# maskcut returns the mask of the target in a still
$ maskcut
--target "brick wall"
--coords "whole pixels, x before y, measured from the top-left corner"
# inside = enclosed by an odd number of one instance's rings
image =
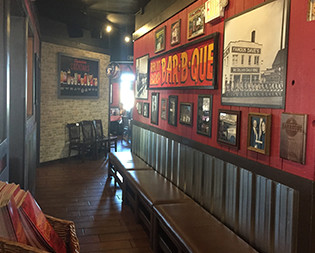
[[[104,133],[107,133],[108,125],[108,100],[109,82],[105,70],[110,60],[110,56],[103,54],[78,49],[44,42],[42,43],[41,60],[41,111],[40,134],[40,162],[46,162],[67,157],[68,153],[68,147],[67,143],[68,135],[66,128],[66,123],[78,122],[84,120],[102,119]],[[58,92],[57,88],[58,82],[58,53],[72,55],[83,58],[99,59],[99,99],[58,99]]]

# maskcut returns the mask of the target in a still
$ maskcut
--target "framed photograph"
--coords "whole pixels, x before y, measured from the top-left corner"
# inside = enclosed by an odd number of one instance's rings
[[[224,110],[219,109],[218,118],[218,125],[217,142],[234,148],[239,148],[240,138],[240,111]]]
[[[143,116],[147,118],[149,118],[149,103],[143,103]]]
[[[247,146],[248,150],[254,151],[265,155],[269,155],[270,141],[271,119],[271,114],[253,113],[249,113],[248,118],[248,125]]]
[[[178,96],[172,95],[170,96],[169,97],[168,117],[168,124],[175,126],[177,126],[177,119],[178,101]]]
[[[159,106],[159,93],[152,93],[151,98],[151,123],[154,124],[158,125]]]
[[[306,143],[307,125],[307,114],[302,114],[282,113],[281,118],[280,142],[280,157],[288,160],[303,164],[305,164]]]
[[[142,102],[138,102],[136,103],[136,107],[138,114],[142,115],[140,114],[142,114],[142,110],[143,104]]]
[[[135,93],[135,98],[138,99],[148,99],[148,92],[147,88],[148,84],[148,71],[149,71],[148,67],[149,55],[146,55],[136,59],[136,74]]]
[[[58,98],[65,99],[91,99],[99,97],[99,61],[95,59],[76,57],[71,56],[59,53],[58,56],[58,69],[59,73],[58,92]]]
[[[181,19],[178,20],[171,25],[171,46],[172,46],[176,45],[180,43],[181,35]]]
[[[158,29],[155,33],[155,53],[161,52],[161,51],[165,50],[165,40],[166,26],[161,27],[163,28]]]
[[[193,104],[191,103],[180,103],[180,115],[179,122],[184,125],[187,125],[192,126],[193,118]]]
[[[212,116],[212,95],[199,95],[198,98],[197,118],[197,133],[200,134],[210,137],[211,137]]]
[[[166,120],[167,118],[167,100],[168,99],[164,98],[162,99],[161,100],[161,119]]]
[[[222,105],[229,105],[255,107],[274,108],[284,108],[285,104],[285,93],[286,81],[287,61],[288,13],[289,5],[290,1],[284,0],[276,0],[274,1],[267,1],[263,4],[246,12],[226,20],[224,26],[224,45],[222,77]],[[264,17],[268,12],[268,19]],[[264,19],[265,23],[260,21]]]
[[[308,16],[307,19],[308,21],[312,21],[315,20],[315,0],[308,0],[309,2]]]
[[[188,40],[204,34],[204,25],[205,21],[204,10],[204,5],[201,6],[188,13],[187,32],[187,36]]]

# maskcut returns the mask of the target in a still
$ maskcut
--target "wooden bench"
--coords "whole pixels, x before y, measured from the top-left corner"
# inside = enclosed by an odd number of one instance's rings
[[[146,164],[140,158],[129,152],[110,153],[110,170],[109,175],[114,177],[119,173],[122,177],[119,184],[122,185],[124,204],[129,204],[135,214],[137,220],[141,222],[149,235],[152,248],[156,252],[205,252],[222,253],[233,252],[252,253],[256,251],[249,245],[223,224],[220,222],[177,187]]]

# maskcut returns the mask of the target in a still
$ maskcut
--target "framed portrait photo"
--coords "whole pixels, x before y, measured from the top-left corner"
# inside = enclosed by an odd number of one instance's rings
[[[148,84],[148,67],[149,55],[145,55],[136,59],[136,72],[135,91],[135,98],[138,99],[144,99],[144,100],[148,99],[148,92],[147,88]]]
[[[158,125],[159,106],[159,93],[152,93],[151,96],[151,123],[157,125]]]
[[[280,142],[280,157],[288,160],[296,162],[301,164],[305,164],[306,145],[307,123],[307,114],[282,113],[281,118]]]
[[[196,37],[201,35],[204,34],[204,25],[205,21],[204,10],[204,5],[201,6],[188,13],[187,32],[187,36],[188,40],[189,40]]]
[[[168,99],[164,98],[162,99],[161,100],[161,119],[166,120],[167,120],[167,100]]]
[[[240,111],[224,110],[219,109],[218,118],[218,125],[217,142],[234,148],[239,148],[240,138]]]
[[[168,124],[175,126],[177,126],[177,119],[178,101],[178,96],[172,95],[170,95],[168,101],[169,99],[168,108]]]
[[[147,102],[143,103],[143,115],[144,117],[149,118],[149,103],[145,103]]]
[[[193,104],[191,103],[180,103],[180,115],[179,122],[184,125],[187,125],[192,126],[193,118]]]
[[[166,26],[161,27],[163,28],[158,29],[155,33],[155,53],[161,52],[161,51],[165,50],[165,40]]]
[[[171,25],[171,43],[170,41],[171,46],[172,46],[176,45],[180,43],[181,35],[181,19],[178,20]]]
[[[270,147],[270,142],[271,120],[271,114],[253,113],[249,113],[248,116],[248,124],[247,145],[247,149],[253,151],[266,155],[269,155]]]
[[[212,95],[199,95],[198,98],[197,118],[197,133],[200,134],[210,137],[211,137],[212,116]]]

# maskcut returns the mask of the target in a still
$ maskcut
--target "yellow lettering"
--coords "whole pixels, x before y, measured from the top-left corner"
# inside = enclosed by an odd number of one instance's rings
[[[174,55],[173,58],[173,75],[172,79],[173,83],[178,84],[179,80],[178,79],[178,55]]]
[[[199,79],[202,83],[205,79],[206,73],[207,54],[207,46],[203,47],[205,48],[200,48],[200,67],[199,71],[200,71],[199,75]]]
[[[213,54],[214,44],[212,43],[208,45],[208,51],[207,68],[207,72],[206,79],[208,80],[212,80],[213,78]]]
[[[181,83],[185,83],[187,79],[188,75],[188,65],[187,67],[188,61],[188,57],[186,52],[182,52],[184,53],[181,53]]]
[[[171,84],[172,84],[172,56],[169,56],[168,60],[167,69],[166,83]]]
[[[199,68],[199,52],[198,48],[195,48],[192,55],[191,62],[191,79],[196,83],[197,83]]]
[[[162,58],[161,63],[162,81],[161,86],[165,84],[166,80],[166,59],[164,58]]]

